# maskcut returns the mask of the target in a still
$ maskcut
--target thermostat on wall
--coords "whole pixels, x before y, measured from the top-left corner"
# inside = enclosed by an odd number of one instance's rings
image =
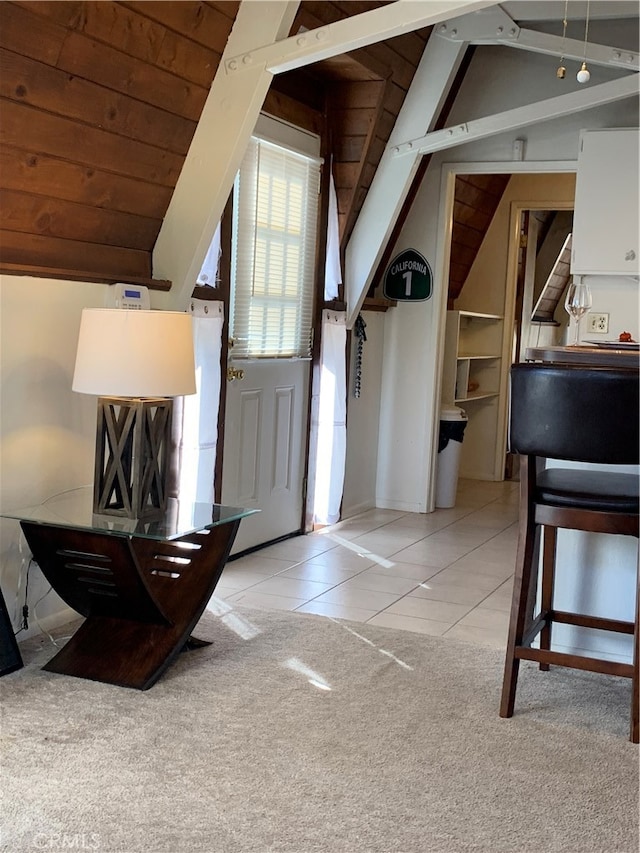
[[[150,310],[150,299],[148,287],[121,283],[117,283],[109,287],[107,292],[106,303],[107,307],[116,308]]]

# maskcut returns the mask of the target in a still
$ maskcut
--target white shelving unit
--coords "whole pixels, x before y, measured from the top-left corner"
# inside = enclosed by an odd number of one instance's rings
[[[497,450],[496,443],[500,405],[500,390],[504,320],[502,316],[462,310],[447,311],[443,373],[442,406],[456,405],[464,409],[468,418],[462,449],[460,468],[460,476],[472,479],[493,480],[498,479],[502,463],[496,456]]]

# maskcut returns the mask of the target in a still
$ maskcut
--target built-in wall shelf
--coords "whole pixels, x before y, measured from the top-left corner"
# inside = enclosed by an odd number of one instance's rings
[[[443,406],[457,405],[464,409],[468,418],[463,444],[460,475],[467,478],[491,480],[495,478],[497,430],[499,410],[504,318],[499,315],[460,310],[447,311],[443,373],[442,402]]]

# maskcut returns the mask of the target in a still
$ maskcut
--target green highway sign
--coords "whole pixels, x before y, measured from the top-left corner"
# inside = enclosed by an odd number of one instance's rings
[[[432,294],[432,271],[427,261],[420,253],[413,249],[407,249],[396,256],[390,264],[386,272],[383,287],[383,293],[386,298],[398,301],[423,301],[430,298]]]

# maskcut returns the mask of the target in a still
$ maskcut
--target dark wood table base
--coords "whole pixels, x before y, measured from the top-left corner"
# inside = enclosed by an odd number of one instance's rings
[[[45,670],[142,690],[150,689],[182,649],[208,644],[191,637],[191,633],[201,616],[223,571],[240,522],[236,520],[176,539],[162,541],[21,521],[21,526],[34,557],[48,581],[64,601],[87,619],[56,656],[44,666]]]

